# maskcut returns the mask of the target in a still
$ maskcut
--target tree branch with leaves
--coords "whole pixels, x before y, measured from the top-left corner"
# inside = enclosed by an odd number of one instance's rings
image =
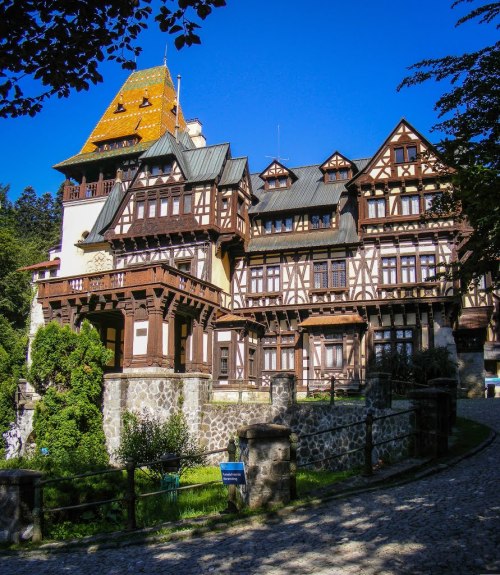
[[[72,90],[88,90],[90,85],[102,82],[103,78],[98,70],[100,63],[106,60],[115,60],[125,69],[134,70],[136,66],[135,60],[142,50],[138,43],[139,34],[148,26],[148,19],[153,16],[162,31],[176,35],[175,44],[178,49],[200,43],[200,38],[196,33],[200,26],[197,21],[206,19],[215,8],[225,6],[225,0],[160,0],[159,10],[153,15],[152,0],[104,0],[100,2],[90,2],[86,0],[50,0],[43,2],[36,0],[5,0],[0,6],[0,117],[34,116],[41,110],[46,100],[52,97],[68,97]]]
[[[463,289],[467,289],[471,282],[478,281],[485,275],[491,278],[490,288],[500,287],[499,269],[500,255],[500,188],[499,175],[500,153],[500,41],[473,52],[433,59],[422,60],[409,68],[413,73],[402,81],[397,90],[433,80],[437,82],[446,81],[450,82],[450,89],[441,96],[434,106],[440,120],[432,129],[444,132],[447,136],[436,145],[443,160],[450,168],[451,183],[446,194],[432,206],[432,213],[439,215],[456,211],[464,224],[464,248],[461,252],[459,260],[447,266],[445,274],[448,278],[461,280]],[[457,21],[456,26],[474,22],[499,28],[500,2],[487,3],[483,2]],[[476,0],[455,0],[451,8],[465,3],[470,4]]]

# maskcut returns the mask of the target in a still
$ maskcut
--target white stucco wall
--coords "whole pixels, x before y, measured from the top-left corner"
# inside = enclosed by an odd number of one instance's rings
[[[95,251],[91,254],[87,254],[80,248],[75,245],[81,238],[84,231],[90,232],[106,200],[106,196],[93,199],[86,199],[81,201],[69,202],[64,204],[61,252],[61,257],[60,276],[64,277],[66,276],[81,275],[89,272],[89,261],[97,255]],[[112,261],[107,254],[105,254],[108,261]]]

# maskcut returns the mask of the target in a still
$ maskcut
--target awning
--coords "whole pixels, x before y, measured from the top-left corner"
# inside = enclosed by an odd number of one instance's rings
[[[358,314],[344,314],[340,315],[332,315],[312,316],[306,319],[299,324],[300,327],[325,326],[345,325],[354,324],[364,324],[367,322]]]
[[[60,259],[58,258],[53,259],[55,260],[45,261],[35,264],[19,268],[17,271],[34,271],[43,269],[47,269],[56,268],[60,266]]]

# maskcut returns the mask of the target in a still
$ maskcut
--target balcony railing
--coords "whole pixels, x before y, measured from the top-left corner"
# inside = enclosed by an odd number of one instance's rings
[[[65,201],[69,201],[93,198],[107,196],[111,191],[116,180],[114,179],[108,179],[106,180],[99,180],[95,182],[88,182],[84,181],[80,184],[70,185],[65,185],[64,189],[63,200]],[[123,180],[123,185],[127,188],[130,181]]]
[[[39,283],[39,299],[54,299],[82,295],[88,296],[92,294],[101,295],[119,290],[142,289],[154,286],[168,286],[179,292],[210,302],[223,308],[229,309],[230,296],[219,288],[207,282],[202,281],[165,264],[155,264],[157,265],[146,266],[63,278],[48,279]]]

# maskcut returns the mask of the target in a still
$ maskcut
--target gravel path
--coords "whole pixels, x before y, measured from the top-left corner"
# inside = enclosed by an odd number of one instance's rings
[[[251,524],[185,541],[140,545],[121,548],[84,550],[52,554],[39,552],[0,557],[0,574],[5,575],[51,575],[57,573],[123,575],[130,573],[193,575],[210,573],[240,575],[260,574],[273,575],[369,575],[476,575],[500,572],[500,434],[491,445],[482,451],[439,473],[412,483],[326,502],[314,508],[304,509],[264,524]],[[484,423],[500,432],[500,399],[478,400],[459,401],[459,414]]]

